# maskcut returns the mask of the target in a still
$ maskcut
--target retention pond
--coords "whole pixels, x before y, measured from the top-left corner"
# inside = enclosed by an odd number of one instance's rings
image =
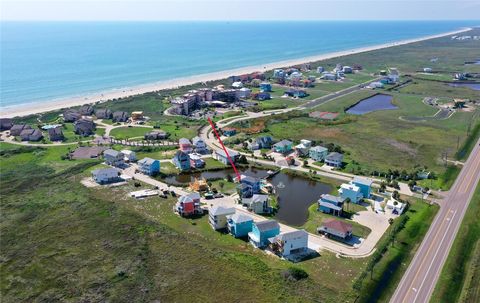
[[[267,179],[274,186],[279,206],[278,212],[275,214],[275,218],[288,225],[299,226],[303,225],[308,220],[308,208],[319,199],[321,194],[329,193],[332,189],[331,185],[324,183],[315,181],[305,178],[288,174],[283,172],[280,172]],[[176,175],[165,178],[164,181],[173,185],[184,185],[192,181],[196,178],[204,178],[208,180],[224,179],[229,175],[234,176],[233,168],[217,171],[209,171],[198,173]],[[267,171],[262,169],[249,168],[241,170],[241,173],[260,178],[265,178],[269,175]]]
[[[377,94],[362,100],[358,102],[346,110],[346,113],[351,114],[357,115],[361,115],[372,112],[382,110],[391,110],[399,108],[391,103],[393,98],[391,95],[381,94]]]

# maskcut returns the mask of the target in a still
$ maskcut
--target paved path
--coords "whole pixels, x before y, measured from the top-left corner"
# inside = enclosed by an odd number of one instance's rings
[[[470,201],[480,180],[480,140],[478,140],[468,159],[462,169],[454,184],[444,200],[439,202],[441,206],[440,210],[431,226],[422,243],[396,290],[390,302],[394,303],[409,302],[428,303],[443,266],[450,250]],[[450,281],[453,283],[458,283],[458,281]]]

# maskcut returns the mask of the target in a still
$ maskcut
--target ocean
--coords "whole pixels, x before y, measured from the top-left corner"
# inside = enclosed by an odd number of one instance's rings
[[[48,101],[103,91],[118,89],[178,78],[310,56],[436,34],[479,23],[471,21],[404,21],[398,22],[368,21],[243,22],[224,22],[0,22],[1,32],[0,38],[1,52],[0,95],[1,107]]]

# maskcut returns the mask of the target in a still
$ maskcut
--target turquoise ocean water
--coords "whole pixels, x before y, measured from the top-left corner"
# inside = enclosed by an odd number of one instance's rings
[[[1,22],[0,44],[1,48],[0,99],[2,107],[51,100],[161,81],[224,70],[309,56],[435,34],[477,24],[479,21],[441,21],[435,22],[409,21],[396,22],[333,21],[329,22],[88,22]]]

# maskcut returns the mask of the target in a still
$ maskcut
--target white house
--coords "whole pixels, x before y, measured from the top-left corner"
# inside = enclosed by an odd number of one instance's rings
[[[242,198],[242,199],[241,203],[249,210],[257,214],[261,214],[268,213],[270,210],[268,202],[268,195],[262,194],[254,194],[252,197],[248,198]]]
[[[233,82],[232,84],[232,88],[237,89],[239,89],[243,87],[243,83],[240,81],[236,81],[238,82]]]
[[[386,207],[389,210],[395,215],[401,215],[403,212],[405,208],[406,204],[395,200],[392,196],[387,202]]]
[[[308,233],[303,230],[297,230],[295,231],[287,232],[268,239],[270,243],[270,248],[276,253],[283,257],[287,257],[291,255],[305,252],[308,248]]]
[[[227,216],[229,216],[235,214],[235,208],[229,208],[222,206],[215,206],[209,209],[209,222],[213,229],[216,230],[227,228]]]
[[[107,168],[103,169],[97,169],[93,171],[92,172],[92,176],[93,180],[99,184],[103,184],[116,182],[121,180],[120,175],[120,170],[119,170],[115,168]]]
[[[124,156],[124,160],[128,162],[135,162],[136,160],[136,153],[134,151],[128,150],[122,150],[121,152]]]

